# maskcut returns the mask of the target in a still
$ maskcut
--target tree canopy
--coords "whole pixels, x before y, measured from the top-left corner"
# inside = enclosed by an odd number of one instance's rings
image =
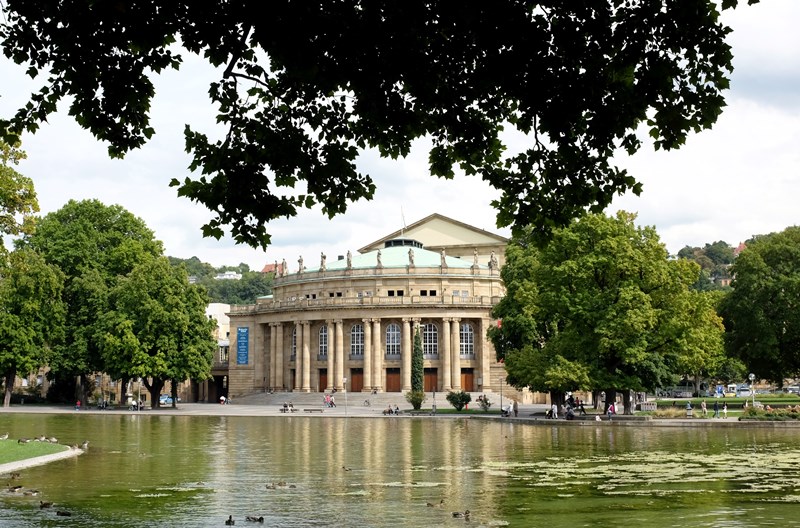
[[[6,143],[0,139],[0,235],[10,235],[14,236],[29,234],[33,231],[34,223],[34,215],[39,212],[38,200],[32,180],[16,171],[13,166],[26,157],[25,152],[16,147]],[[0,238],[0,252],[5,253],[6,249],[2,238]]]
[[[168,259],[150,257],[138,265],[111,290],[109,298],[109,311],[101,316],[101,351],[106,371],[114,378],[142,378],[151,395],[151,404],[158,407],[160,392],[167,380],[204,379],[209,376],[216,343],[212,336],[214,323],[205,316],[207,299],[201,288],[190,284],[184,268],[170,266]]]
[[[48,363],[53,345],[57,345],[63,336],[63,327],[66,310],[61,298],[64,276],[57,267],[47,264],[41,256],[28,249],[13,251],[3,264],[0,282],[0,366],[5,388],[3,407],[9,407],[15,376],[19,374],[27,375]]]
[[[766,379],[782,385],[785,378],[800,376],[800,312],[797,307],[800,296],[800,227],[791,227],[779,233],[755,237],[739,255],[733,266],[733,291],[723,300],[721,309],[726,329],[726,344],[731,355],[742,360],[758,379]]]
[[[489,333],[500,359],[504,360],[509,383],[519,388],[526,387],[536,391],[603,390],[611,394],[620,390],[645,391],[668,385],[685,368],[693,372],[708,366],[700,360],[721,353],[722,328],[711,301],[688,288],[697,278],[698,266],[685,260],[670,260],[654,229],[634,226],[635,215],[621,212],[612,218],[601,215],[587,215],[566,228],[555,230],[552,241],[540,250],[519,236],[508,247],[505,267],[500,271],[508,292],[494,309],[494,315],[502,320],[500,327],[490,329]]]
[[[119,279],[132,271],[136,265],[147,257],[160,256],[164,250],[143,221],[120,206],[107,206],[96,200],[70,201],[57,211],[48,214],[39,220],[35,233],[19,241],[18,245],[35,250],[42,255],[45,261],[58,267],[65,274],[65,284],[62,298],[67,308],[65,339],[55,350],[50,359],[51,373],[61,381],[55,386],[72,387],[74,378],[105,369],[99,350],[98,335],[100,318],[108,309],[108,295]],[[72,398],[73,394],[63,394],[64,397]]]
[[[262,17],[253,2],[201,2],[181,0],[155,0],[148,2],[97,2],[86,0],[7,0],[1,4],[0,43],[3,53],[41,81],[41,89],[9,120],[0,120],[0,129],[11,142],[25,131],[35,131],[64,99],[77,122],[107,144],[110,155],[119,157],[145,143],[154,133],[150,120],[154,76],[168,68],[180,68],[183,52],[201,55],[220,72],[208,91],[226,133],[218,142],[187,125],[185,138],[195,176],[171,183],[182,195],[205,205],[216,215],[202,228],[206,236],[221,237],[227,225],[236,241],[265,246],[271,241],[265,223],[319,203],[329,217],[344,212],[351,201],[373,196],[375,181],[356,167],[357,156],[368,147],[387,157],[407,156],[414,138],[430,137],[429,167],[432,175],[451,179],[457,169],[485,180],[499,190],[498,225],[533,226],[542,235],[588,209],[600,213],[617,193],[641,192],[641,184],[611,161],[619,148],[630,154],[640,149],[639,126],[646,126],[655,148],[678,148],[689,134],[712,126],[723,108],[733,54],[725,39],[730,30],[720,22],[720,10],[737,6],[738,0],[681,0],[670,2],[603,0],[592,1],[412,2],[345,1],[271,2]],[[504,129],[527,134],[527,144],[519,152],[509,151]]]

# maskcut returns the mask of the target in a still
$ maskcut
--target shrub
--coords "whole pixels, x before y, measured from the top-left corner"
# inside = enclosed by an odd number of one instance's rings
[[[406,401],[411,404],[414,410],[420,410],[422,404],[425,400],[425,393],[422,391],[410,391],[405,394]]]
[[[463,391],[457,392],[449,391],[446,397],[447,401],[459,412],[471,401],[471,395],[468,393]]]

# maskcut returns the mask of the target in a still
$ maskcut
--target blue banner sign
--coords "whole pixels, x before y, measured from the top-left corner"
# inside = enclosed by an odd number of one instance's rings
[[[247,365],[249,357],[249,327],[237,327],[237,365]]]

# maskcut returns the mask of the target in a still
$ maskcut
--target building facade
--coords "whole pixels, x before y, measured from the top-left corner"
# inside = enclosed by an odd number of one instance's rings
[[[231,354],[225,386],[232,397],[267,390],[309,392],[320,392],[345,389],[352,392],[405,392],[411,390],[411,356],[415,331],[421,333],[424,361],[424,388],[426,392],[457,390],[488,392],[501,390],[504,373],[486,333],[495,323],[490,311],[505,293],[498,270],[507,239],[438,215],[433,215],[361,249],[359,254],[346,253],[330,263],[324,254],[310,267],[301,258],[292,273],[283,262],[273,284],[273,295],[259,299],[255,305],[230,307]],[[432,250],[418,238],[433,240]]]

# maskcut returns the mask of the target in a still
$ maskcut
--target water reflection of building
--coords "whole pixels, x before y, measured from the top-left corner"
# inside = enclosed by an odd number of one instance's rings
[[[230,313],[232,356],[227,369],[226,388],[233,396],[270,389],[310,392],[331,390],[401,392],[411,389],[411,355],[414,332],[418,329],[422,338],[424,357],[424,382],[426,391],[499,391],[504,372],[487,337],[487,329],[496,322],[489,313],[504,293],[499,271],[508,239],[436,214],[361,248],[357,254],[346,253],[329,260],[323,253],[316,262],[300,259],[293,273],[282,264],[282,273],[274,279],[273,295],[259,299],[255,305],[233,306]],[[226,375],[217,371],[215,378]]]

